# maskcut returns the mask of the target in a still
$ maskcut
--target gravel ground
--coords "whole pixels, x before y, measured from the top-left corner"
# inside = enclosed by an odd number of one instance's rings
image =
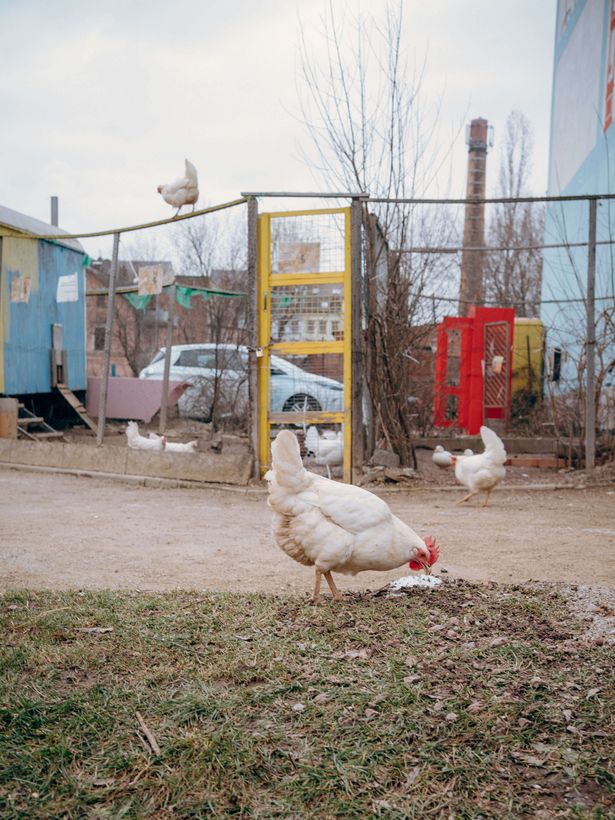
[[[135,589],[160,591],[178,589],[304,594],[311,591],[313,572],[293,562],[274,546],[270,533],[270,514],[262,488],[226,490],[147,487],[106,479],[0,468],[0,589],[23,587],[38,589]],[[488,509],[473,503],[456,506],[463,493],[435,488],[379,490],[394,512],[421,533],[435,535],[442,551],[435,571],[444,578],[509,584],[530,581],[555,583],[564,588],[575,608],[587,613],[589,637],[611,636],[615,621],[615,485],[552,491],[532,491],[516,487],[495,490]],[[378,589],[409,572],[403,567],[390,573],[362,573],[355,577],[337,577],[342,590]]]

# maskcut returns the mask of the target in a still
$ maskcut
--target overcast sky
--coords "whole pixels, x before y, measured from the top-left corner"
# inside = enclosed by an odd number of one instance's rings
[[[313,173],[303,160],[300,145],[308,142],[297,99],[300,19],[314,59],[319,59],[324,47],[318,33],[325,0],[106,0],[105,4],[75,0],[0,0],[0,28],[3,32],[0,146],[0,204],[49,222],[49,196],[60,196],[60,225],[71,231],[101,230],[166,217],[170,210],[156,192],[156,186],[183,173],[183,157],[189,157],[199,169],[202,206],[237,198],[241,190],[315,190]],[[427,61],[426,90],[433,99],[442,98],[439,139],[445,147],[457,133],[452,149],[452,185],[447,192],[444,180],[433,193],[463,195],[467,152],[463,124],[479,115],[494,125],[495,143],[488,161],[488,188],[495,187],[498,157],[506,117],[512,109],[520,109],[531,121],[535,134],[533,194],[546,190],[552,64],[556,1],[547,0],[405,0],[403,42],[410,60]],[[366,0],[361,7],[377,16],[385,11],[386,0]],[[332,0],[336,11],[360,6],[356,0]],[[91,254],[98,249],[84,242]]]

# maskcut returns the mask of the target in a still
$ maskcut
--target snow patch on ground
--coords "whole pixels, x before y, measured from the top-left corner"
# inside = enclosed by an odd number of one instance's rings
[[[414,587],[425,588],[434,588],[438,586],[443,582],[438,578],[432,575],[417,575],[415,576],[404,576],[390,583],[389,587],[391,591],[397,591],[406,588]]]

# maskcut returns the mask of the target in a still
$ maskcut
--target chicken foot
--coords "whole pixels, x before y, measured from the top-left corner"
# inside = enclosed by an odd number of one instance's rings
[[[312,599],[312,603],[319,604],[320,602],[320,587],[323,574],[331,591],[334,600],[342,600],[342,596],[335,584],[330,571],[323,572],[316,568],[315,571],[315,578],[314,591]]]
[[[475,491],[472,491],[459,501],[458,500],[457,504],[460,504],[465,502],[472,498],[476,493]]]

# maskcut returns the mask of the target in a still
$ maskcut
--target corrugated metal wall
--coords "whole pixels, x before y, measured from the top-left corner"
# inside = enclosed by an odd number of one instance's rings
[[[51,392],[51,377],[50,354],[53,324],[61,324],[63,328],[63,347],[67,354],[68,372],[65,376],[68,386],[73,390],[84,390],[86,386],[85,316],[83,253],[49,242],[6,236],[2,239],[2,260],[0,274],[0,392],[9,395]]]

